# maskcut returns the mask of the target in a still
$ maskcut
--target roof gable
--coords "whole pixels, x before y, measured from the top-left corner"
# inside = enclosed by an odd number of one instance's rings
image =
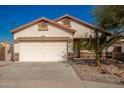
[[[77,18],[67,14],[65,14],[65,15],[60,17],[56,19],[53,20],[56,22],[57,22],[65,18],[68,18],[78,23],[86,26],[93,29],[97,27],[91,24],[81,20]]]
[[[46,18],[41,18],[36,20],[35,20],[26,24],[15,29],[11,31],[12,34],[16,33],[22,30],[23,29],[24,29],[33,25],[42,21],[44,21],[54,25],[62,29],[69,31],[69,32],[73,33],[77,30],[75,30],[71,28],[69,28],[65,26],[53,21]]]
[[[84,21],[70,15],[66,14],[65,15],[60,17],[56,19],[53,20],[56,22],[57,22],[65,18],[68,18],[82,25],[92,29],[95,30],[96,29],[100,29],[98,31],[102,33],[104,33],[108,35],[111,35],[111,33],[104,30],[100,28],[98,28],[98,27]]]

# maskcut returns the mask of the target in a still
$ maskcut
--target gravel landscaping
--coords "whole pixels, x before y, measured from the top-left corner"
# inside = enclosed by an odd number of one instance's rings
[[[124,78],[118,77],[117,75],[111,74],[101,73],[101,68],[99,67],[95,67],[95,66],[83,63],[83,61],[81,62],[75,63],[77,62],[72,63],[72,66],[75,71],[79,77],[80,79],[90,81],[102,82],[106,83],[110,83],[123,84],[119,82],[124,81]],[[102,64],[102,67],[105,67],[109,65]]]

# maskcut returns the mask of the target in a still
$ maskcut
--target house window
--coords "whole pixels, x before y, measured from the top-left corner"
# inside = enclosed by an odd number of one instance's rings
[[[62,20],[62,24],[66,26],[71,27],[71,20],[69,18],[65,18]]]
[[[43,21],[41,21],[38,25],[38,31],[48,31],[48,23]]]
[[[114,48],[114,52],[121,52],[122,50],[121,46],[115,46]]]

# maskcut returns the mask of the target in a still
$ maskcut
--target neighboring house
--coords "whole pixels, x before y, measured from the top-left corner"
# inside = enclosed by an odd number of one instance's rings
[[[117,52],[124,53],[124,39],[121,39],[121,40],[117,42],[110,47],[108,48],[107,52]]]
[[[108,56],[110,56],[112,58],[122,60],[124,61],[124,39],[121,39],[121,40],[117,42],[110,47],[106,50],[108,52]]]
[[[74,54],[74,57],[78,57],[78,50],[80,49],[76,49],[74,46],[74,43],[82,38],[88,38],[89,36],[94,34],[94,30],[97,28],[95,26],[85,22],[81,20],[76,18],[69,15],[65,15],[61,17],[54,20],[50,20],[46,18],[41,18],[37,20],[35,20],[27,24],[13,30],[12,31],[11,33],[14,34],[14,60],[17,61],[23,61],[27,62],[34,61],[56,61],[64,61],[68,59],[69,54]],[[99,33],[103,33],[107,35],[111,35],[110,34],[109,32],[101,31],[100,29]],[[84,50],[79,50],[84,52],[86,51]]]
[[[3,41],[5,42],[0,42],[0,60],[3,61],[11,61],[13,56],[12,53],[13,55],[13,46],[9,44],[10,43]]]

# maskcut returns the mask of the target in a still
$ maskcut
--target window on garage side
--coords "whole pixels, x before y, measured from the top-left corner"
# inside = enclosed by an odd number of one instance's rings
[[[44,21],[41,21],[38,25],[38,31],[48,31],[48,23]]]
[[[62,20],[62,24],[66,26],[71,27],[71,20],[69,18],[65,18]]]

